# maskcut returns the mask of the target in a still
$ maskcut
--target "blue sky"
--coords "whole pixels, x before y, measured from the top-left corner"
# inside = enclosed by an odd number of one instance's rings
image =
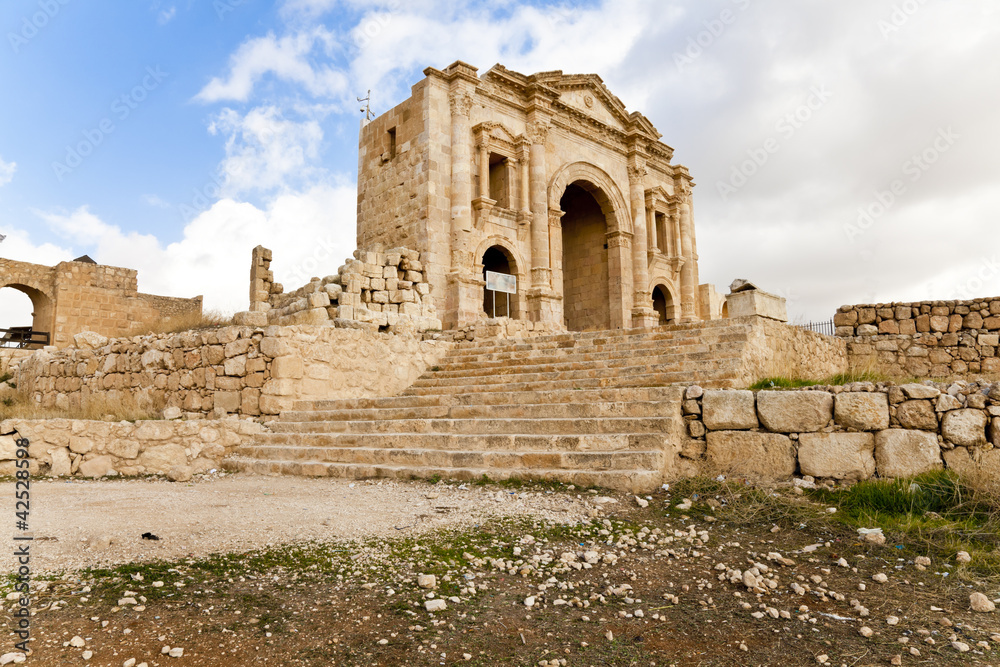
[[[274,248],[276,277],[293,288],[313,275],[332,273],[354,249],[358,108],[355,98],[371,88],[377,114],[403,99],[424,68],[464,60],[485,71],[497,62],[526,73],[551,69],[598,73],[627,106],[648,116],[696,179],[695,211],[702,280],[724,288],[740,276],[786,296],[795,319],[826,319],[840,303],[936,298],[947,299],[1000,294],[1000,267],[992,253],[1000,240],[997,112],[1000,101],[1000,0],[952,3],[914,0],[847,3],[764,0],[594,0],[590,2],[476,2],[429,0],[196,0],[121,2],[102,0],[7,0],[0,5],[0,75],[6,99],[0,107],[0,235],[0,256],[48,265],[86,253],[103,263],[137,268],[142,291],[182,296],[205,295],[207,306],[233,311],[245,308],[248,250],[259,243]],[[0,326],[27,321],[27,298],[0,289]]]

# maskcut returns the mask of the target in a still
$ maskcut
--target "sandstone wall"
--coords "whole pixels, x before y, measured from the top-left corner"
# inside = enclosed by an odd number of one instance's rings
[[[873,368],[890,375],[902,377],[943,377],[973,373],[1000,373],[1000,358],[996,352],[1000,342],[1000,298],[963,301],[940,301],[842,306],[834,316],[837,335],[847,339],[850,360],[853,367]]]
[[[312,325],[328,325],[400,333],[439,331],[442,325],[431,297],[431,290],[418,252],[404,248],[397,248],[382,252],[355,251],[355,257],[340,267],[337,274],[311,280],[309,284],[285,294],[282,285],[273,282],[273,275],[270,270],[271,250],[258,246],[253,252],[251,268],[250,311],[236,314],[234,320],[237,324],[254,326],[307,324]]]
[[[28,357],[33,352],[29,350],[10,348],[0,348],[0,377],[8,373],[14,374],[18,366],[23,359]]]
[[[231,419],[208,421],[146,421],[117,423],[68,419],[23,420],[12,419],[0,422],[0,433],[16,432],[30,441],[29,451],[32,474],[60,476],[100,477],[110,475],[168,474],[172,479],[183,481],[196,474],[221,467],[221,459],[234,451],[244,438],[263,431],[265,427],[252,421]],[[16,448],[13,436],[0,436],[0,474],[11,475],[15,469]]]
[[[269,416],[291,407],[295,400],[330,399],[393,395],[403,390],[448,350],[448,342],[424,341],[413,335],[391,335],[357,329],[306,326],[254,328],[233,326],[218,329],[110,340],[91,334],[77,335],[77,347],[58,351],[36,351],[20,365],[17,384],[42,405],[65,408],[82,404],[89,396],[104,395],[114,400],[125,395],[144,396],[157,404],[179,408],[191,418],[212,415]]]
[[[859,480],[874,476],[893,478],[910,476],[946,467],[964,473],[1000,474],[1000,415],[1000,384],[959,382],[951,384],[907,384],[901,386],[865,383],[833,387],[813,387],[795,391],[705,390],[696,386],[687,388],[682,409],[690,437],[683,446],[681,456],[691,462],[687,470],[712,475],[720,474],[776,481],[788,479],[795,474],[842,480]]]
[[[788,377],[823,378],[846,372],[848,361],[846,345],[843,340],[762,317],[734,318],[733,323],[746,322],[750,324],[746,346],[742,354],[739,383],[749,385],[764,377]]]

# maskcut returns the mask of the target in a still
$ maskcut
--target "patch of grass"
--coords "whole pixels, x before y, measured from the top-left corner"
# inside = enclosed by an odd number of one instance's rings
[[[831,490],[820,489],[809,491],[812,498],[839,509],[832,519],[856,528],[881,528],[889,540],[917,545],[928,553],[950,559],[959,551],[968,551],[974,559],[968,570],[985,576],[1000,577],[1000,487],[995,480],[962,477],[951,471],[927,472],[914,478],[887,480],[865,480],[845,489]]]
[[[165,334],[222,327],[232,325],[232,315],[218,310],[211,309],[206,311],[191,313],[170,318],[144,328],[133,333],[132,335]]]
[[[79,398],[64,408],[40,405],[24,391],[18,390],[11,396],[5,397],[0,403],[0,421],[7,419],[48,419],[59,418],[118,422],[123,421],[153,420],[161,418],[164,405],[162,399],[155,399],[143,394],[135,394],[115,391]]]
[[[749,386],[750,390],[782,389],[809,386],[820,384],[817,381],[805,379],[795,379],[784,377],[772,377],[761,379]]]

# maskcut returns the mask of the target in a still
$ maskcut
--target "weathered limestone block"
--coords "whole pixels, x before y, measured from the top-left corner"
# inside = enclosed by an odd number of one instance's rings
[[[942,394],[938,399],[935,408],[937,412],[946,412],[963,408],[961,402],[956,398],[948,394]]]
[[[913,476],[925,472],[943,468],[941,454],[936,434],[923,431],[896,429],[889,429],[876,433],[875,457],[878,474],[882,477],[892,478]]]
[[[875,474],[875,437],[870,433],[803,433],[799,438],[799,469],[802,474],[837,479],[850,479],[855,480],[866,479]]]
[[[187,465],[187,456],[183,447],[176,444],[166,444],[146,449],[140,454],[137,460],[137,464],[145,468],[147,472],[166,474],[173,467]]]
[[[134,439],[117,439],[108,443],[106,447],[106,452],[121,459],[134,459],[139,455],[140,449],[139,441]]]
[[[827,392],[811,391],[759,391],[756,397],[757,411],[762,425],[770,431],[786,433],[811,432],[818,431],[827,425],[832,417],[834,400],[833,395]]]
[[[942,435],[947,441],[959,446],[969,447],[980,446],[986,444],[986,433],[987,417],[984,411],[976,409],[958,409],[946,413],[942,420],[941,427]]]
[[[878,430],[888,428],[889,424],[889,416],[887,395],[880,392],[847,392],[836,395],[834,417],[837,424],[843,427],[858,430]]]
[[[291,378],[296,379],[302,378],[304,374],[304,362],[302,357],[296,355],[278,356],[273,361],[271,367],[271,377],[275,379]]]
[[[113,471],[113,464],[112,457],[107,455],[102,455],[83,461],[80,465],[78,471],[80,475],[93,478],[106,476]]]
[[[703,421],[706,427],[711,430],[740,430],[757,428],[758,424],[755,408],[755,401],[753,392],[748,390],[710,390],[705,392],[702,400],[703,416]]]
[[[741,476],[764,480],[785,480],[794,474],[796,466],[795,452],[790,439],[786,435],[760,432],[732,431],[713,431],[706,435],[706,464],[710,474],[723,474]]]
[[[5,435],[0,437],[0,460],[7,460],[11,461],[16,460],[17,447],[14,435]]]
[[[95,350],[105,346],[108,342],[108,338],[92,331],[83,331],[73,336],[73,340],[76,347],[81,350]]]
[[[164,422],[152,420],[140,421],[136,428],[134,437],[140,441],[161,441],[169,439],[173,434],[173,428],[168,422]]]
[[[84,454],[89,452],[94,448],[94,443],[90,438],[81,436],[70,436],[69,443],[69,449],[74,453]]]
[[[977,478],[985,478],[992,481],[1000,479],[1000,448],[987,451],[977,450],[970,450],[961,446],[943,453],[944,460],[947,468],[953,470],[961,475]]]
[[[71,459],[68,451],[64,448],[56,448],[50,452],[51,467],[49,474],[53,476],[67,476],[71,474]]]
[[[930,401],[924,400],[911,400],[901,403],[897,408],[897,418],[901,427],[905,429],[912,429],[936,431],[938,427],[938,423],[936,414]]]
[[[226,359],[224,365],[224,371],[227,376],[236,377],[243,377],[246,373],[246,367],[247,359],[246,355],[242,355]]]
[[[909,399],[933,399],[938,397],[941,392],[936,387],[914,383],[899,386]]]
[[[988,436],[989,442],[995,447],[1000,447],[1000,417],[993,417],[990,421]]]
[[[230,413],[238,412],[240,406],[241,396],[239,391],[216,391],[214,397],[214,408]]]

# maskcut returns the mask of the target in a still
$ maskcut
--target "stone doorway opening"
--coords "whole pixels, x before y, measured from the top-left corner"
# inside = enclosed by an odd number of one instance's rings
[[[484,287],[483,308],[484,313],[490,317],[507,317],[518,320],[518,293],[511,294],[491,290]],[[487,272],[492,272],[514,276],[518,273],[515,261],[506,248],[496,245],[487,249],[482,258],[483,270],[483,278],[485,282]],[[518,285],[516,289],[520,290],[522,286]]]
[[[563,313],[565,326],[570,331],[601,330],[611,329],[610,295],[609,291],[608,228],[606,215],[594,195],[577,182],[568,186],[560,201],[560,207],[564,214],[561,219],[562,233]]]
[[[664,285],[657,285],[653,290],[652,295],[653,307],[658,315],[658,324],[662,326],[673,322],[675,318],[673,299],[669,290]]]
[[[4,313],[4,318],[0,322],[0,347],[23,347],[38,348],[50,343],[52,338],[53,315],[52,300],[40,290],[21,284],[0,285],[0,312]]]

